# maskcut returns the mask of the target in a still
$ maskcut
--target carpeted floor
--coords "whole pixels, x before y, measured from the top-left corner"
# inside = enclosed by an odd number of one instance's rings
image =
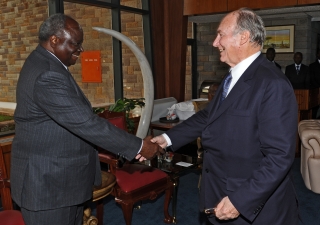
[[[198,190],[199,170],[190,170],[180,177],[180,181],[178,193],[177,212],[177,220],[179,225],[209,225],[206,219],[206,216],[199,212],[198,207]],[[300,208],[301,221],[300,225],[320,225],[320,195],[314,193],[306,188],[302,179],[300,172],[300,159],[296,158],[292,171]],[[159,198],[153,201],[146,201],[142,202],[142,207],[138,210],[134,210],[133,214],[132,225],[156,225],[165,224],[163,221],[164,218],[163,211],[164,196],[162,194]],[[104,200],[104,221],[103,225],[125,225],[125,224],[121,208],[118,204],[117,205],[111,195]],[[95,213],[95,206],[92,202],[93,213]],[[172,216],[171,206],[170,208],[170,212]],[[0,205],[0,211],[1,209],[1,203]]]
[[[185,225],[209,225],[205,217],[198,209],[198,187],[199,171],[191,170],[182,176],[181,175],[178,193],[177,214],[177,218],[178,224]],[[301,220],[301,225],[320,225],[320,195],[313,193],[305,187],[300,172],[300,159],[297,158],[293,166],[293,175],[300,207]],[[157,225],[164,224],[163,208],[164,196],[160,196],[156,201],[144,201],[140,210],[134,210],[133,214],[132,225]],[[104,221],[103,225],[125,225],[124,219],[122,213],[121,208],[114,200],[111,196],[105,199],[104,214]]]

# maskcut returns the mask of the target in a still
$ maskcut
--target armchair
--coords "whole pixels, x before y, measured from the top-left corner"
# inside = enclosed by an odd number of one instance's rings
[[[316,193],[320,194],[320,177],[319,173],[320,169],[320,120],[303,120],[299,122],[298,129],[299,134],[301,142],[301,165],[300,169],[301,171],[302,177],[307,188]]]
[[[148,166],[140,164],[135,164],[128,162],[126,162],[122,165],[121,161],[113,154],[104,149],[99,149],[99,155],[100,161],[109,165],[109,171],[115,175],[117,182],[111,194],[115,197],[115,201],[121,205],[126,225],[131,225],[133,206],[136,202],[149,199],[156,199],[159,194],[165,192],[164,214],[165,216],[164,223],[172,223],[173,219],[169,214],[168,210],[173,190],[173,184],[169,176],[164,172],[158,169]],[[114,112],[106,111],[99,114],[99,116],[108,120],[121,129],[126,130],[125,118],[125,114],[121,112]]]
[[[6,164],[4,158],[4,149],[8,151],[7,152],[11,151],[11,143],[9,144],[5,144],[0,146],[0,194],[3,210],[4,211],[0,211],[0,217],[1,225],[24,225],[24,223],[21,212],[17,210],[14,210],[12,202],[11,194],[10,189],[9,173],[7,171]]]

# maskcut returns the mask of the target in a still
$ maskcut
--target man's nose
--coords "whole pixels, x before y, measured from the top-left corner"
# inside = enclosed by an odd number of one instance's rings
[[[214,40],[212,45],[215,47],[218,47],[218,43],[219,43],[218,37],[217,36]]]

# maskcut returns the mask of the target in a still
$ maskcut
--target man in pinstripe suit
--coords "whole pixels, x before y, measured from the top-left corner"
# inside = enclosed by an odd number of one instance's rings
[[[39,32],[39,44],[26,60],[20,74],[17,86],[17,105],[15,113],[16,132],[12,147],[11,172],[12,195],[15,202],[20,206],[26,225],[78,225],[82,224],[83,203],[92,197],[92,186],[101,183],[100,166],[97,153],[94,147],[96,145],[131,160],[135,157],[141,159],[154,157],[162,149],[149,141],[150,136],[143,140],[117,128],[104,119],[93,114],[91,105],[69,72],[67,67],[75,64],[82,51],[83,33],[82,29],[78,23],[70,17],[62,14],[55,14],[47,19],[41,26]]]

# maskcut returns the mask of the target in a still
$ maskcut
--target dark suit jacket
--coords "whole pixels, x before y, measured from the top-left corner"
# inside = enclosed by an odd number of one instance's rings
[[[274,63],[281,71],[281,66],[277,63],[274,61]]]
[[[294,89],[305,89],[310,88],[310,84],[309,67],[301,63],[299,75],[297,75],[295,64],[292,64],[287,66],[286,65],[285,74],[287,76],[291,83]]]
[[[271,63],[277,67],[281,70],[281,66],[277,63],[275,61],[271,61],[267,60],[267,62]]]
[[[297,102],[291,84],[281,71],[274,66],[269,66],[269,62],[261,54],[247,69],[237,82],[225,100],[218,107],[222,89],[221,85],[217,91],[217,94],[209,104],[207,108],[199,112],[167,132],[172,142],[172,148],[175,150],[201,135],[204,150],[202,178],[200,197],[200,209],[215,207],[223,197],[228,196],[241,215],[237,219],[223,222],[218,220],[213,216],[208,219],[214,224],[231,224],[282,225],[286,224],[297,225],[297,219],[298,215],[296,197],[292,179],[290,175],[290,168],[294,160],[297,130]]]
[[[320,65],[318,60],[316,60],[316,61],[312,63],[309,65],[310,81],[310,86],[313,88],[319,88],[320,86]]]
[[[79,204],[89,200],[92,196],[92,189],[94,182],[98,184],[101,180],[100,165],[94,145],[107,149],[112,152],[118,153],[131,160],[137,153],[141,146],[141,139],[127,133],[94,114],[92,110],[91,105],[73,78],[60,61],[39,45],[26,60],[20,74],[17,86],[17,106],[15,112],[15,135],[12,146],[11,169],[11,177],[12,197],[19,206],[31,210],[41,210],[52,209]]]

